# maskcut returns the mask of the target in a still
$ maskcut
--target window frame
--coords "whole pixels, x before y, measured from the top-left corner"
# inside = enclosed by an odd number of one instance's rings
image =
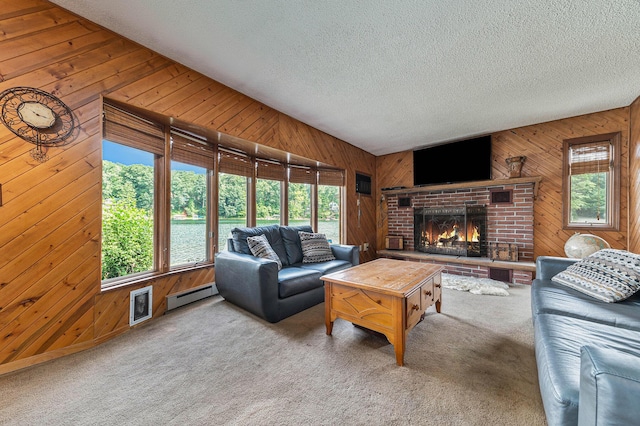
[[[168,256],[167,260],[168,270],[173,271],[192,268],[203,265],[213,265],[214,261],[216,241],[214,237],[217,226],[217,215],[213,214],[212,209],[218,205],[212,198],[214,194],[214,188],[217,188],[217,180],[213,178],[217,175],[217,145],[208,143],[205,139],[194,136],[183,130],[173,127],[169,129],[170,147],[168,182],[167,205],[168,210],[167,223],[167,250]],[[200,155],[197,153],[190,153],[199,157],[196,162],[202,162],[196,166],[206,168],[206,175],[205,180],[207,196],[206,205],[206,257],[204,261],[187,262],[171,265],[171,190],[173,182],[171,181],[173,169],[171,163],[178,160],[174,159],[175,147],[173,137],[175,136],[196,144],[208,145],[210,149],[211,163],[205,167],[205,154]],[[189,164],[196,165],[194,161],[189,163],[181,162],[184,164]]]
[[[620,231],[620,217],[621,157],[621,132],[614,132],[605,134],[567,139],[563,140],[563,166],[562,189],[563,211],[563,229],[567,230],[584,231]],[[570,153],[572,148],[579,145],[592,144],[609,144],[611,155],[609,162],[608,181],[606,199],[607,214],[601,224],[589,222],[571,222],[571,175]]]
[[[101,279],[101,289],[106,289],[146,279],[154,276],[163,271],[166,257],[162,249],[163,241],[166,245],[166,232],[161,221],[166,220],[166,213],[163,206],[167,203],[166,170],[166,161],[168,149],[167,142],[168,132],[166,127],[162,124],[108,102],[104,102],[103,107],[103,114],[102,141],[106,140],[112,143],[140,150],[153,155],[153,260],[151,269],[122,276]],[[102,240],[100,252],[102,257]],[[104,153],[101,160],[104,161]]]

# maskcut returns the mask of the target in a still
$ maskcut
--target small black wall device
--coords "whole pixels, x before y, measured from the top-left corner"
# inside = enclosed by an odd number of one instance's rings
[[[360,173],[356,173],[356,193],[364,194],[367,195],[371,195],[371,177]]]

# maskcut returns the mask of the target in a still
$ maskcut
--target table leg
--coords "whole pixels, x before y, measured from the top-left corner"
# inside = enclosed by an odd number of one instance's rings
[[[325,282],[325,316],[326,334],[331,335],[332,333],[333,321],[331,321],[331,285],[329,282]]]
[[[396,357],[396,361],[398,366],[403,366],[404,364],[404,342],[400,343],[401,342],[397,342],[397,343],[394,347]]]
[[[394,337],[393,342],[397,366],[404,366],[404,356],[406,339],[406,335],[405,333],[407,317],[406,304],[406,299],[403,297],[396,297],[393,301],[393,308],[395,319],[393,320],[394,326]]]

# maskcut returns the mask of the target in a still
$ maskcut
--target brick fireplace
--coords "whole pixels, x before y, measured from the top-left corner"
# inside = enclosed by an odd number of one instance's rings
[[[435,211],[442,211],[456,215],[458,219],[450,219],[451,224],[457,222],[458,230],[461,225],[459,212],[471,208],[474,212],[481,208],[486,216],[480,227],[484,244],[507,243],[518,247],[518,262],[500,262],[500,269],[507,269],[510,282],[530,284],[532,279],[531,264],[533,260],[534,199],[539,179],[520,179],[512,184],[509,180],[487,181],[487,186],[473,186],[469,188],[462,188],[458,185],[451,189],[441,186],[433,188],[412,188],[404,193],[400,190],[383,192],[387,205],[388,234],[403,237],[403,252],[411,255],[411,260],[420,260],[420,256],[414,256],[413,253],[438,253],[437,260],[430,256],[427,261],[445,265],[445,271],[469,276],[486,277],[492,276],[492,262],[487,257],[487,250],[470,254],[481,258],[477,262],[461,260],[461,256],[468,256],[455,250],[433,250],[438,243],[445,243],[448,237],[444,236],[431,237],[431,249],[426,249],[420,240],[424,234],[423,229],[415,229],[416,215],[430,214]],[[519,268],[519,263],[527,264],[527,268]],[[465,243],[463,247],[472,247],[471,243]],[[470,234],[468,228],[464,234]],[[450,254],[451,260],[447,256],[440,256]],[[472,221],[477,224],[477,218]]]

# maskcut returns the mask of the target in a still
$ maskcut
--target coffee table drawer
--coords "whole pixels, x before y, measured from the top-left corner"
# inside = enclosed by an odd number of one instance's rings
[[[422,307],[422,294],[420,290],[414,292],[406,298],[406,310],[407,314],[406,328],[410,329],[414,326],[419,322],[424,311]]]
[[[422,298],[421,300],[422,304],[422,310],[424,311],[434,303],[434,281],[432,278],[425,281],[422,285],[420,291]]]

